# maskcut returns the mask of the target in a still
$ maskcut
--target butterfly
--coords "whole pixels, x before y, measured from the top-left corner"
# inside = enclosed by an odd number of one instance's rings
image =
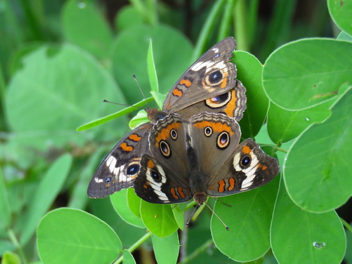
[[[179,79],[167,95],[161,111],[154,109],[147,110],[150,122],[137,127],[120,140],[102,162],[90,182],[88,188],[88,196],[92,198],[101,198],[125,188],[134,187],[138,196],[151,203],[176,203],[188,201],[193,197],[199,204],[203,203],[208,195],[213,196],[223,196],[256,188],[268,182],[276,176],[279,170],[277,161],[263,152],[257,143],[250,139],[239,144],[241,133],[237,121],[241,119],[246,106],[245,88],[237,78],[236,66],[230,61],[237,43],[232,37],[228,37],[212,47],[195,62],[189,68]]]

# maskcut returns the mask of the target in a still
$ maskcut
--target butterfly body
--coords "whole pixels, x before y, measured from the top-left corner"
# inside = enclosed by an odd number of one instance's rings
[[[138,127],[126,135],[112,150],[103,161],[89,184],[88,191],[88,196],[94,198],[101,198],[120,190],[124,188],[133,187],[137,195],[148,202],[165,204],[186,202],[193,198],[197,203],[202,204],[206,201],[207,196],[218,197],[245,191],[258,187],[268,182],[275,177],[279,170],[277,161],[263,152],[257,143],[250,139],[246,140],[240,144],[241,132],[237,121],[241,119],[246,106],[245,89],[240,81],[236,80],[237,73],[236,66],[230,61],[236,44],[233,38],[229,37],[215,45],[196,61],[179,79],[166,97],[162,110],[151,109],[147,111],[150,122]]]

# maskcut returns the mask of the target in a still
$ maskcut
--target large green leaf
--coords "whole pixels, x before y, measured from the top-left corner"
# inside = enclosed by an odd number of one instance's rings
[[[95,217],[81,210],[65,208],[60,208],[50,212],[43,218],[38,227],[37,236],[37,245],[39,254],[43,263],[57,264],[68,263],[66,264],[87,263],[110,263],[118,257],[119,253],[122,253],[122,245],[120,239],[112,229],[106,223]]]
[[[70,42],[88,51],[98,58],[108,58],[109,52],[112,42],[112,33],[107,22],[104,18],[98,11],[98,9],[94,6],[93,1],[80,1],[72,0],[66,2],[62,12],[62,16],[63,32],[66,39]]]
[[[352,36],[351,12],[352,14],[352,1],[348,0],[342,0],[338,1],[334,0],[328,0],[328,8],[331,16],[334,21],[339,27],[340,28],[345,31]]]
[[[335,211],[318,214],[305,211],[298,207],[290,200],[282,181],[281,186],[275,207],[271,229],[271,243],[273,252],[277,260],[281,264],[299,264],[303,263],[318,264],[324,263],[335,264],[340,264],[344,255],[346,247],[346,242],[345,233],[341,222]]]
[[[236,51],[234,59],[238,72],[237,78],[242,82],[246,89],[247,103],[247,107],[244,113],[242,120],[239,121],[240,125],[242,134],[242,138],[252,138],[256,136],[260,130],[264,122],[267,112],[269,104],[269,101],[263,89],[261,77],[262,77],[262,71],[263,67],[257,58],[250,54],[246,52],[242,51]]]
[[[268,132],[271,140],[277,144],[289,141],[295,138],[305,129],[311,124],[321,122],[330,116],[331,112],[330,113],[329,106],[335,101],[333,97],[333,99],[319,105],[303,110],[293,111],[284,109],[272,103],[270,105],[267,124],[268,128]]]
[[[149,40],[152,39],[153,43],[153,51],[156,70],[159,76],[158,80],[159,82],[160,92],[165,93],[169,92],[172,86],[191,63],[190,59],[192,52],[192,48],[189,41],[181,34],[177,31],[167,26],[157,25],[153,27],[149,27],[142,25],[132,27],[128,28],[120,33],[115,43],[112,56],[113,64],[113,73],[116,79],[123,91],[127,99],[130,104],[134,103],[142,99],[142,94],[138,91],[138,87],[131,75],[135,74],[145,95],[148,96],[151,89],[149,83],[147,68],[147,55]]]
[[[26,244],[33,234],[41,218],[50,207],[56,197],[59,193],[65,181],[71,166],[72,158],[69,154],[65,154],[59,158],[51,165],[49,169],[44,176],[41,182],[36,191],[32,201],[30,204],[27,214],[23,216],[26,220],[23,228],[22,235],[20,241],[22,245]]]
[[[352,152],[352,121],[351,117],[352,101],[352,89],[348,89],[341,97],[331,109],[332,113],[331,117],[321,124],[315,124],[310,127],[298,138],[289,151],[285,164],[284,177],[288,192],[292,200],[301,207],[307,210],[317,212],[325,212],[339,207],[349,199],[352,193],[352,169],[349,163]]]
[[[155,204],[147,202],[142,199],[141,208],[141,214],[143,222],[149,231],[156,235],[160,237],[166,237],[174,233],[178,228],[178,226],[173,215],[172,210],[170,205]]]
[[[123,253],[123,263],[126,264],[136,264],[136,262],[133,256],[128,250],[124,250]]]
[[[165,263],[167,264],[176,263],[178,258],[180,246],[177,232],[174,232],[174,233],[167,237],[159,237],[155,235],[152,235],[153,249],[154,249],[155,257],[157,261],[158,264],[161,264]]]
[[[96,60],[80,49],[69,45],[63,45],[59,50],[45,46],[28,55],[23,62],[23,69],[18,72],[11,81],[8,88],[5,107],[8,123],[14,133],[10,140],[11,147],[21,146],[28,156],[27,145],[33,146],[37,148],[46,149],[51,146],[60,147],[70,141],[81,145],[86,139],[96,135],[110,139],[118,135],[122,136],[127,128],[127,122],[124,117],[116,121],[82,134],[77,133],[76,129],[79,125],[117,110],[124,107],[110,104],[102,103],[103,98],[125,103],[124,97],[107,71],[100,66]]]
[[[142,220],[138,217],[137,217],[135,213],[132,212],[129,206],[128,197],[128,191],[129,190],[125,189],[110,195],[110,197],[111,201],[115,209],[121,218],[128,223],[137,227],[143,228],[144,226]],[[132,206],[132,207],[135,212],[135,206]]]
[[[216,216],[212,215],[211,226],[211,230],[214,242],[219,250],[231,259],[241,262],[247,262],[256,259],[265,254],[270,247],[270,224],[278,187],[279,176],[271,182],[261,187],[251,191],[227,197],[220,198],[222,202],[231,206],[230,208],[221,203],[217,202],[215,206],[215,211],[225,224],[230,228],[228,232]]]
[[[263,76],[263,84],[266,92],[270,99],[277,105],[283,108],[288,109],[302,110],[319,104],[337,95],[337,91],[344,82],[352,82],[352,42],[330,39],[316,39],[304,39],[289,43],[279,48],[271,54],[264,65]]]

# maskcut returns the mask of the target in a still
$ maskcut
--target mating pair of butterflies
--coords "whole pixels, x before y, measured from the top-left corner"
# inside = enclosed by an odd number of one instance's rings
[[[148,202],[165,204],[185,202],[193,198],[199,204],[203,204],[206,200],[208,195],[214,197],[225,196],[253,189],[269,182],[279,173],[278,161],[264,153],[256,142],[251,139],[246,140],[239,144],[241,133],[240,128],[237,122],[242,118],[246,105],[245,89],[241,82],[236,79],[237,75],[236,65],[230,62],[237,43],[232,37],[228,37],[215,45],[199,58],[180,78],[168,94],[163,105],[162,112],[152,108],[147,111],[150,122],[139,126],[124,137],[111,151],[104,159],[90,182],[88,189],[88,196],[92,198],[101,198],[128,187],[134,187],[137,195]]]

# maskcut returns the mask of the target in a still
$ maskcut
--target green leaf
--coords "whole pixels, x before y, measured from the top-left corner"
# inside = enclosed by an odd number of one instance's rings
[[[116,211],[122,219],[128,223],[137,227],[144,228],[144,226],[142,220],[135,215],[130,209],[128,205],[127,198],[127,189],[124,189],[111,195],[110,196],[111,201]]]
[[[1,264],[20,264],[22,263],[19,256],[15,253],[11,252],[5,252],[2,257]]]
[[[3,224],[5,228],[10,226],[11,220],[11,213],[9,205],[7,193],[4,176],[1,169],[0,170],[0,224],[1,222],[0,227]]]
[[[303,110],[298,111],[286,110],[272,103],[270,105],[267,124],[268,128],[268,132],[271,140],[277,144],[289,141],[295,138],[305,129],[312,124],[322,122],[330,116],[331,112],[329,108],[336,98],[332,98],[331,100],[327,100],[326,102],[316,106]]]
[[[352,11],[352,2],[348,0],[342,0],[338,1],[334,0],[328,0],[328,7],[330,15],[334,21],[337,26],[344,31],[351,35],[352,33],[351,15]]]
[[[214,210],[215,212],[229,228],[228,232],[217,217],[213,215],[211,221],[211,231],[214,242],[218,249],[224,254],[235,261],[246,262],[254,260],[265,254],[270,247],[270,229],[271,219],[276,197],[278,186],[279,176],[269,183],[261,187],[251,191],[230,196],[220,198],[222,202],[231,206],[231,208],[221,203],[216,202]]]
[[[332,112],[331,117],[321,124],[314,124],[302,133],[289,150],[285,164],[284,176],[286,187],[291,198],[294,202],[305,210],[317,212],[324,212],[329,211],[338,207],[345,203],[350,198],[352,191],[352,169],[349,163],[352,152],[352,124],[351,120],[352,98],[352,89],[348,89],[340,98],[331,109]]]
[[[264,65],[263,76],[263,84],[266,92],[272,102],[282,108],[294,110],[302,110],[322,103],[331,98],[336,96],[339,88],[343,83],[348,82],[352,83],[352,43],[350,42],[328,39],[304,39],[289,43],[279,48],[271,54]]]
[[[141,198],[137,196],[137,195],[134,190],[134,188],[128,188],[127,191],[127,200],[129,209],[139,218],[141,218],[140,211]]]
[[[123,263],[126,264],[136,264],[136,262],[133,256],[129,251],[125,249],[123,252]]]
[[[151,90],[155,92],[159,92],[159,87],[157,75],[154,58],[153,51],[152,39],[150,39],[148,51],[147,56],[147,66],[149,79]]]
[[[160,237],[166,237],[170,235],[176,231],[178,227],[173,215],[170,205],[153,204],[142,200],[141,207],[141,213],[142,219],[144,224],[150,232]]]
[[[342,40],[344,40],[352,42],[352,36],[347,34],[346,32],[342,31],[341,31],[337,38],[337,39]]]
[[[49,147],[61,147],[66,144],[68,137],[72,143],[80,145],[93,136],[99,134],[100,138],[115,138],[118,134],[122,135],[126,132],[127,118],[118,119],[118,127],[113,121],[109,125],[79,135],[75,130],[80,124],[107,114],[123,107],[101,102],[106,98],[110,99],[118,98],[119,102],[125,103],[123,95],[108,72],[100,66],[96,60],[82,51],[70,45],[63,45],[59,50],[55,50],[51,47],[45,46],[28,55],[24,60],[23,69],[14,76],[8,88],[5,107],[8,123],[13,132],[13,136],[10,140],[10,144],[21,145],[22,151],[28,156],[27,146],[32,146],[45,150]]]
[[[247,108],[244,113],[243,117],[239,122],[241,129],[242,134],[242,138],[252,138],[256,136],[260,130],[264,122],[267,112],[269,104],[269,100],[264,92],[261,79],[263,67],[257,58],[250,54],[246,52],[242,51],[236,51],[234,59],[238,72],[237,79],[242,82],[246,89],[247,104]]]
[[[179,240],[177,232],[174,232],[174,233],[167,237],[159,237],[153,234],[152,236],[152,240],[155,257],[157,261],[158,264],[169,263],[177,263],[179,252],[180,245],[179,244]]]
[[[130,129],[133,129],[145,123],[150,122],[149,118],[148,117],[147,112],[145,110],[141,110],[130,120],[129,125]]]
[[[65,38],[70,42],[88,51],[98,58],[108,58],[110,49],[112,44],[112,33],[107,22],[99,12],[97,8],[94,5],[92,1],[77,2],[76,0],[71,0],[66,3],[63,9],[62,17],[63,31]]]
[[[180,208],[182,207],[179,205],[172,209],[172,210],[176,223],[177,221],[178,227],[182,230],[183,230],[185,225],[184,212],[184,208]],[[182,205],[186,206],[188,204],[186,203],[182,203]]]
[[[271,228],[271,243],[273,252],[278,262],[283,263],[297,264],[306,263],[318,264],[323,263],[341,263],[346,250],[346,241],[344,229],[335,211],[318,214],[305,211],[295,205],[289,198],[285,190],[283,182],[281,182],[281,186],[275,207]]]
[[[28,213],[23,216],[26,220],[22,233],[20,240],[21,245],[25,245],[29,240],[32,236],[39,222],[42,217],[50,207],[56,197],[59,193],[69,173],[72,161],[72,157],[68,154],[65,154],[60,157],[51,165],[49,169],[44,176],[39,185],[36,191],[32,201],[29,206]]]
[[[143,19],[139,13],[134,7],[130,6],[123,6],[118,12],[115,18],[115,24],[117,31],[121,31],[139,24],[143,24]]]
[[[177,31],[167,26],[157,25],[153,27],[148,27],[143,25],[139,25],[127,29],[121,32],[116,40],[112,53],[113,67],[113,74],[124,92],[127,99],[130,104],[143,99],[132,76],[135,74],[145,95],[151,90],[148,77],[147,68],[147,62],[146,57],[150,38],[153,42],[154,58],[156,70],[159,76],[158,80],[161,93],[168,93],[173,85],[190,64],[190,59],[192,52],[192,47],[188,39],[183,35]]]
[[[65,208],[61,208],[49,212],[41,221],[38,227],[37,236],[37,244],[38,250],[41,260],[45,263],[59,264],[64,263],[110,263],[117,258],[122,249],[121,241],[114,231],[106,223],[95,217],[81,210]]]

